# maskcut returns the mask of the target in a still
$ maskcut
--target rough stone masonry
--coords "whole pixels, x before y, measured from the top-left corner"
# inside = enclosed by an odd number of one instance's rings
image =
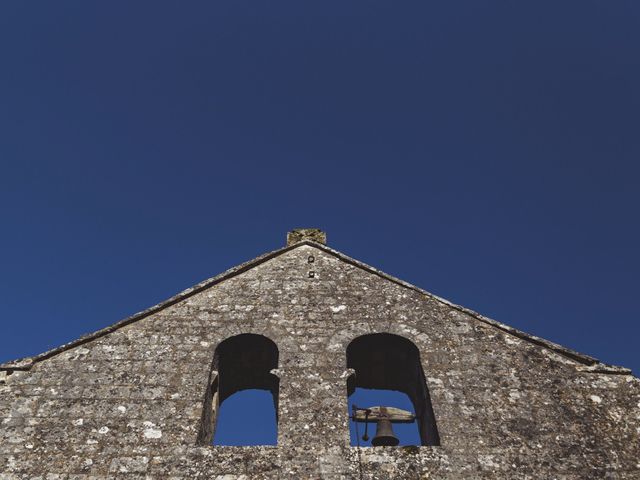
[[[290,234],[288,245],[203,282],[154,307],[76,341],[40,355],[0,366],[0,479],[264,479],[268,478],[383,479],[640,479],[640,381],[628,369],[602,364],[597,360],[511,328],[439,298],[326,247],[323,232],[301,230]],[[371,385],[375,378],[393,388],[406,389],[424,416],[423,445],[414,447],[350,447],[346,398],[353,385]],[[278,446],[226,447],[209,445],[220,400],[254,383],[273,392],[278,411]],[[370,376],[367,343],[353,343],[361,339],[380,339],[381,365],[394,365],[385,375]],[[252,362],[262,362],[263,370],[251,369]],[[347,350],[352,344],[352,358],[347,365]],[[242,351],[244,339],[252,339]]]

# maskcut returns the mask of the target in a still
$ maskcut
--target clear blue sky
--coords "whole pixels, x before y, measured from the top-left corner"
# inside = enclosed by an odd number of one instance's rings
[[[153,1],[3,2],[0,6],[0,323],[0,361],[36,354],[128,316],[231,266],[283,245],[286,231],[299,225],[325,228],[331,246],[426,289],[503,322],[640,373],[638,312],[640,171],[640,4],[634,0],[438,1]]]

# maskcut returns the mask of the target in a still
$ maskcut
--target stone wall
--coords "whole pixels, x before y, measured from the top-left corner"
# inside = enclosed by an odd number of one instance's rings
[[[623,369],[613,369],[487,322],[476,315],[357,264],[320,245],[305,242],[286,249],[139,318],[36,361],[6,366],[0,374],[0,473],[0,479],[45,478],[73,479],[140,478],[220,478],[229,479],[292,478],[585,479],[640,479],[640,381]],[[349,446],[346,347],[356,336],[379,332],[393,333],[409,339],[418,347],[440,436],[441,446],[356,448]],[[279,350],[279,422],[277,447],[222,447],[197,445],[214,351],[220,341],[242,333],[262,334],[275,342]]]

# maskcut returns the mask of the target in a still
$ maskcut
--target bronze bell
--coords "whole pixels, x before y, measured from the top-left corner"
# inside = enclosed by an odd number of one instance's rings
[[[373,446],[395,446],[399,444],[399,439],[395,435],[392,428],[392,424],[391,420],[387,417],[382,417],[377,422],[376,434],[371,442]]]
[[[393,407],[375,406],[377,407],[362,408],[352,405],[353,413],[351,418],[355,422],[361,422],[365,423],[365,433],[362,439],[368,441],[367,428],[369,423],[376,422],[376,434],[371,443],[374,446],[398,446],[399,440],[395,435],[392,428],[392,423],[413,423],[416,419],[415,415],[408,411]]]

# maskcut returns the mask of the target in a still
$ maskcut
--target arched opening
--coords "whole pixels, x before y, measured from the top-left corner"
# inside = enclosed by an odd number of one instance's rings
[[[209,384],[206,396],[199,441],[202,444],[243,446],[241,445],[275,445],[277,441],[278,401],[279,378],[270,371],[278,367],[278,349],[274,342],[262,335],[242,334],[227,339],[220,343],[215,351]]]
[[[439,445],[440,441],[429,394],[417,347],[407,339],[393,334],[380,333],[360,336],[352,341],[347,348],[347,366],[356,372],[348,378],[349,411],[351,415],[354,402],[359,407],[367,408],[376,406],[393,407],[408,411],[415,416],[415,422],[394,424],[393,429],[400,441],[400,445]],[[360,438],[356,437],[354,421],[351,421],[351,445],[371,445],[362,439],[364,424],[359,423],[358,427]],[[369,424],[371,438],[375,433],[375,424]]]

